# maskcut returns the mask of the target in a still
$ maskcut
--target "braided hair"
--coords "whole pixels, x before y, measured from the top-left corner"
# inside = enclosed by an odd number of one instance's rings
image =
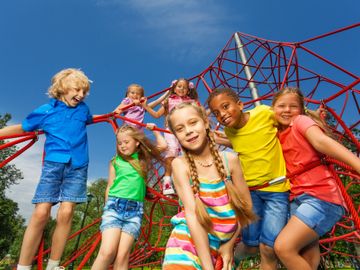
[[[215,165],[220,177],[225,183],[226,188],[230,203],[236,214],[237,218],[242,226],[246,226],[257,218],[249,206],[240,196],[232,182],[226,179],[227,175],[223,162],[216,145],[212,133],[208,127],[206,131],[211,154],[215,161]],[[200,223],[209,234],[213,231],[212,222],[203,202],[199,195],[200,187],[200,183],[194,159],[191,153],[187,149],[182,147],[182,149],[189,166],[192,183],[192,189],[195,196],[195,201],[196,207],[195,211]],[[170,118],[174,111],[191,106],[205,122],[207,119],[205,109],[194,103],[181,103],[176,106],[167,117],[167,123],[171,131],[174,132],[173,127],[171,123]]]

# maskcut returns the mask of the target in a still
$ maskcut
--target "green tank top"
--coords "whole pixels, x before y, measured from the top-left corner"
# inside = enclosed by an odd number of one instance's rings
[[[137,201],[143,202],[145,197],[146,187],[145,181],[143,177],[137,172],[131,164],[123,159],[118,155],[112,160],[112,164],[114,167],[116,176],[112,185],[110,188],[108,196],[115,197]],[[131,157],[138,160],[138,153],[134,153]]]

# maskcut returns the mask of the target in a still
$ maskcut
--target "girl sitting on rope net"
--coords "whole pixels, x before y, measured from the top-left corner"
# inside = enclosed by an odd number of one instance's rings
[[[319,238],[331,229],[341,218],[345,212],[346,205],[335,178],[327,165],[322,162],[323,155],[327,155],[347,164],[360,174],[360,159],[339,143],[325,134],[326,127],[315,114],[304,107],[304,97],[298,88],[287,87],[275,94],[272,104],[275,118],[278,124],[280,142],[281,142],[287,169],[291,184],[290,195],[290,206],[291,218],[279,235],[275,243],[275,251],[279,258],[287,269],[317,269],[320,262]],[[306,169],[307,165],[317,163],[313,168]],[[295,173],[299,168],[305,168],[299,173]]]

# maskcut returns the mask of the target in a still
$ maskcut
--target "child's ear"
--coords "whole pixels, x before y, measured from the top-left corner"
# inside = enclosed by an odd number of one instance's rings
[[[238,107],[239,105],[240,110],[243,110],[244,105],[243,104],[240,100],[238,101],[237,102]]]
[[[138,147],[140,143],[138,142],[136,142],[136,147]]]

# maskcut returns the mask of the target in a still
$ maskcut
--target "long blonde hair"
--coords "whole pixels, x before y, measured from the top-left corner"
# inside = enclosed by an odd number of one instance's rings
[[[244,200],[241,197],[235,186],[231,180],[227,180],[227,174],[223,162],[216,145],[213,136],[213,134],[208,127],[206,130],[207,138],[211,154],[215,161],[216,168],[221,178],[224,181],[231,205],[236,214],[236,216],[242,227],[247,225],[256,219],[256,215],[252,211],[248,203]],[[212,222],[203,202],[199,195],[200,183],[194,159],[191,152],[182,147],[183,152],[189,165],[191,178],[193,183],[192,188],[194,195],[195,193],[196,214],[201,224],[207,232],[212,232],[213,230]],[[194,103],[181,103],[176,106],[169,114],[167,117],[167,123],[171,131],[175,133],[171,121],[171,115],[177,110],[188,107],[193,108],[206,124],[207,120],[205,109]]]
[[[145,136],[145,134],[137,128],[133,126],[125,124],[118,128],[116,135],[116,140],[118,140],[118,136],[121,136],[122,133],[127,133],[127,135],[131,137],[138,142],[139,142],[138,151],[139,156],[139,160],[135,159],[130,156],[126,156],[122,155],[116,146],[117,151],[117,155],[121,156],[125,160],[130,163],[139,174],[146,180],[147,175],[147,171],[151,168],[153,158],[158,161],[163,162],[163,159],[160,152],[155,144]]]
[[[319,126],[328,136],[333,137],[333,134],[326,123],[320,116],[320,115],[319,111],[317,111],[311,110],[305,107],[304,95],[302,93],[299,88],[295,87],[292,87],[288,86],[281,90],[276,93],[273,98],[272,102],[272,106],[274,106],[278,99],[282,96],[286,94],[294,94],[297,96],[299,104],[301,110],[301,114],[305,115],[313,119]]]

